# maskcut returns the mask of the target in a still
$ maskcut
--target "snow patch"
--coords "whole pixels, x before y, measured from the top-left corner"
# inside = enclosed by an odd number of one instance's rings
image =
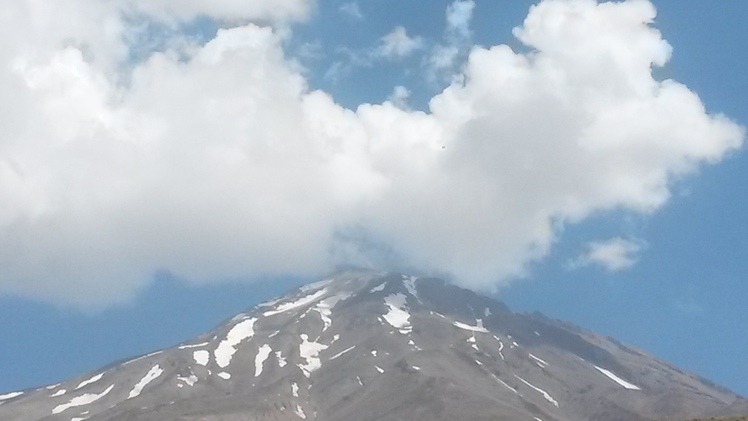
[[[108,394],[114,387],[114,385],[110,385],[108,388],[99,394],[86,394],[76,397],[72,399],[67,403],[56,406],[52,411],[52,414],[58,414],[70,408],[82,406],[90,404],[102,398]]]
[[[54,393],[55,394],[50,395],[50,397],[58,397],[63,395],[67,393],[66,389],[61,389]]]
[[[136,397],[140,395],[145,386],[146,386],[161,375],[164,370],[158,365],[154,365],[149,371],[134,387],[130,392],[127,399],[131,399]]]
[[[375,287],[370,290],[370,293],[380,292],[384,290],[386,286],[386,282],[383,282],[383,283]]]
[[[294,411],[297,416],[302,419],[306,419],[306,415],[300,405],[296,405],[296,409]]]
[[[61,385],[61,383],[57,383],[57,384],[50,385],[45,387],[46,390],[50,390],[54,389],[59,386]]]
[[[361,376],[358,376],[356,377],[358,382],[360,386],[363,386],[364,385],[360,377]]]
[[[299,388],[297,383],[293,383],[291,384],[292,392],[292,396],[298,398],[299,396],[298,391],[299,393]]]
[[[81,382],[74,390],[78,390],[90,384],[94,383],[98,381],[103,377],[104,373],[101,373]]]
[[[282,351],[277,351],[275,354],[279,367],[282,368],[286,366],[287,365],[287,361],[285,357],[282,356]]]
[[[11,392],[11,393],[0,395],[0,401],[8,400],[22,395],[25,392]]]
[[[314,342],[308,340],[308,335],[304,334],[301,334],[302,343],[300,345],[300,357],[307,362],[304,364],[298,364],[298,366],[302,371],[306,377],[309,377],[311,373],[315,371],[321,367],[321,362],[319,356],[320,352],[328,348],[328,346],[320,343]]]
[[[377,357],[377,350],[373,350],[372,349],[371,354],[373,357]]]
[[[220,342],[214,353],[217,365],[222,368],[227,367],[230,363],[233,356],[237,350],[236,346],[241,342],[254,336],[254,325],[258,318],[250,318],[252,319],[245,320],[235,325],[228,333],[226,339]]]
[[[322,288],[328,285],[334,281],[334,279],[327,279],[315,282],[303,286],[299,288],[302,293],[304,293]]]
[[[177,378],[178,381],[181,381],[191,387],[198,381],[198,377],[196,375],[192,374],[191,375],[187,377],[183,377],[179,376]],[[181,383],[180,385],[177,386],[181,386]]]
[[[542,395],[546,400],[554,405],[554,406],[559,407],[559,403],[549,394],[545,391],[533,385],[522,378],[516,375],[513,376]]]
[[[486,307],[484,311],[484,315],[485,317],[489,317],[492,313],[491,314],[490,308]]]
[[[231,374],[230,374],[226,372],[220,372],[216,374],[218,375],[217,376],[225,380],[229,380],[231,378]]]
[[[197,350],[199,351],[194,351],[193,356],[193,357],[197,364],[204,366],[207,366],[208,363],[210,358],[210,353],[206,350]]]
[[[275,310],[271,310],[263,313],[263,317],[267,317],[286,312],[309,304],[321,298],[328,291],[325,289],[321,289],[315,293],[298,299],[298,300],[278,305]]]
[[[415,283],[418,278],[411,276],[407,276],[403,275],[404,278],[403,283],[409,293],[414,297],[415,297],[418,302],[422,302],[421,301],[418,295]]]
[[[485,333],[489,333],[489,331],[483,327],[482,326],[482,322],[480,326],[472,326],[462,323],[458,321],[453,321],[453,325],[461,329],[473,332]]]
[[[401,334],[408,334],[412,332],[412,327],[409,322],[410,315],[406,305],[407,301],[406,296],[400,293],[390,295],[385,298],[385,303],[389,309],[388,313],[383,316],[388,323],[397,329],[398,329]]]
[[[595,365],[594,367],[603,374],[621,386],[629,390],[641,390],[641,388],[631,383],[624,380],[610,371]]]
[[[342,292],[334,296],[329,297],[320,301],[313,309],[318,312],[324,324],[323,332],[331,326],[332,322],[331,318],[332,310],[339,302],[351,297],[351,294],[347,292]]]
[[[265,344],[261,347],[260,347],[255,359],[255,377],[259,377],[263,371],[263,367],[264,363],[267,359],[272,351],[272,349],[269,345]]]
[[[380,368],[380,367],[375,365],[375,369],[381,374],[384,373],[384,369]]]

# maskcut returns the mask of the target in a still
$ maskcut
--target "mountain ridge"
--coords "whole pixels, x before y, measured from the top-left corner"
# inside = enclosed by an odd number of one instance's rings
[[[610,338],[536,313],[519,315],[500,302],[448,284],[441,280],[375,271],[343,271],[322,280],[295,288],[280,297],[261,303],[217,325],[214,329],[180,344],[110,365],[60,384],[43,387],[0,400],[0,419],[54,421],[191,420],[230,421],[250,418],[256,420],[449,420],[457,418],[476,420],[646,420],[719,414],[743,399],[739,395]]]

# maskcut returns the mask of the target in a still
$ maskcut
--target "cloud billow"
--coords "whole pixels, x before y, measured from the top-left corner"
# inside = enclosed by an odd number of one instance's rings
[[[563,224],[580,221],[592,213],[615,208],[652,213],[668,202],[672,180],[695,171],[702,163],[715,163],[742,144],[743,129],[723,116],[708,114],[697,95],[678,82],[654,80],[651,69],[666,64],[672,49],[650,25],[656,13],[647,1],[598,4],[591,0],[561,1],[547,0],[534,7],[515,35],[530,51],[518,54],[507,46],[473,47],[460,77],[430,101],[428,112],[414,111],[390,102],[345,109],[325,92],[310,89],[296,62],[284,53],[285,24],[307,15],[308,3],[288,0],[268,15],[262,9],[238,11],[227,0],[199,12],[240,25],[221,30],[206,44],[194,44],[187,35],[130,67],[127,83],[122,83],[122,61],[128,49],[124,13],[109,4],[77,0],[64,9],[70,20],[51,34],[33,26],[28,5],[14,4],[1,31],[7,39],[13,30],[26,36],[24,45],[0,47],[2,99],[0,148],[0,291],[75,305],[99,307],[131,298],[160,269],[195,282],[250,279],[266,275],[319,275],[344,262],[385,267],[415,267],[452,276],[463,285],[490,290],[525,274],[528,263],[546,256]],[[157,10],[141,9],[161,20],[173,12],[167,2]],[[110,28],[109,37],[98,36],[103,28]]]

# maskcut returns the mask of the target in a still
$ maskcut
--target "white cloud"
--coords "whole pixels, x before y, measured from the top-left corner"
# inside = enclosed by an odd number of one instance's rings
[[[388,99],[389,103],[390,102],[399,108],[404,109],[408,108],[407,102],[409,98],[411,93],[406,87],[402,86],[396,86]]]
[[[470,0],[457,0],[448,6],[446,13],[447,19],[447,27],[448,32],[459,38],[464,39],[470,38],[470,23],[475,5],[474,1]]]
[[[84,306],[104,305],[131,297],[158,270],[167,270],[198,283],[270,274],[321,274],[343,260],[387,267],[408,266],[454,275],[463,285],[487,289],[524,275],[527,264],[546,255],[560,226],[612,208],[653,213],[669,199],[671,181],[706,163],[714,163],[742,144],[743,130],[722,116],[708,115],[697,95],[676,81],[654,81],[650,67],[667,62],[671,48],[650,25],[655,11],[647,1],[597,4],[592,1],[545,1],[534,7],[516,36],[535,51],[522,55],[505,46],[472,49],[461,77],[431,101],[429,113],[403,109],[390,102],[345,109],[324,92],[309,90],[297,64],[285,56],[282,32],[244,22],[220,33],[206,45],[192,45],[188,39],[125,69],[114,65],[129,52],[122,34],[130,30],[111,2],[71,1],[61,7],[52,2],[34,12],[24,2],[13,2],[1,17],[0,36],[26,40],[18,44],[0,43],[0,128],[0,291]],[[288,0],[286,19],[298,17],[293,6],[307,4]],[[216,15],[231,15],[216,6],[202,5]],[[247,9],[235,16],[265,16]],[[27,17],[32,13],[43,13],[48,20]]]
[[[586,251],[571,263],[571,268],[583,267],[594,264],[599,265],[611,272],[619,271],[630,268],[637,262],[639,253],[646,247],[646,243],[640,240],[632,240],[616,237],[605,241],[588,243]]]
[[[396,59],[405,57],[410,55],[415,51],[423,47],[423,42],[421,38],[417,37],[413,38],[408,35],[406,29],[400,26],[398,26],[391,32],[381,38],[379,47],[375,50],[374,55],[391,59]]]
[[[446,38],[445,43],[436,45],[432,49],[430,57],[428,57],[428,77],[433,80],[446,79],[452,78],[459,65],[466,59],[471,46],[471,42],[472,34],[470,28],[470,24],[475,4],[472,0],[456,0],[446,8],[446,18],[447,24],[445,34]]]

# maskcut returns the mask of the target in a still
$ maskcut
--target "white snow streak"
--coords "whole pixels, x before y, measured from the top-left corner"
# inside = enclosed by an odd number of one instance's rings
[[[8,400],[19,396],[23,394],[25,392],[11,392],[11,393],[0,395],[0,401]]]
[[[298,391],[299,393],[299,388],[297,383],[292,383],[291,385],[293,398],[294,397],[298,398],[299,396]]]
[[[595,365],[594,367],[603,374],[623,387],[630,390],[641,390],[641,388],[631,383],[624,380],[616,375],[610,371],[602,368]]]
[[[492,377],[498,382],[516,394],[519,395],[519,392],[515,389],[502,380],[496,376],[492,374]]]
[[[210,353],[206,350],[198,350],[193,353],[193,357],[197,364],[204,366],[207,366],[208,363],[210,358]]]
[[[231,375],[229,373],[225,372],[219,372],[221,373],[217,373],[217,376],[225,380],[229,380],[231,377]]]
[[[482,326],[471,326],[454,320],[453,325],[461,329],[474,332],[486,333],[490,332],[481,325]]]
[[[502,360],[505,360],[502,350],[504,349],[504,345],[502,341],[498,337],[494,335],[493,337],[499,342],[499,347],[498,352]]]
[[[352,350],[357,346],[354,345],[340,352],[329,358],[330,361],[334,360]]]
[[[300,345],[300,357],[307,362],[304,364],[299,364],[298,366],[307,378],[310,374],[321,367],[321,362],[319,358],[319,353],[328,348],[328,346],[320,343],[308,341],[308,335],[304,334],[301,334],[302,343]]]
[[[141,360],[163,353],[163,350],[159,350],[161,351],[156,351],[133,359],[122,364],[123,365],[128,365]]]
[[[529,357],[536,361],[537,364],[542,368],[546,368],[549,364],[545,361],[536,356],[531,353],[529,353]]]
[[[255,361],[255,377],[259,377],[263,370],[263,365],[269,356],[272,351],[272,349],[268,344],[264,344],[259,350],[256,356]]]
[[[88,379],[81,382],[74,390],[78,390],[90,384],[94,383],[98,381],[103,377],[104,373],[100,373],[100,374],[94,376]]]
[[[384,373],[384,369],[380,368],[380,367],[375,365],[375,369],[381,374]]]
[[[151,382],[160,376],[164,370],[158,365],[154,365],[150,370],[134,387],[130,392],[127,399],[131,399],[139,396],[143,389]]]
[[[252,337],[254,334],[254,325],[258,318],[250,318],[252,319],[245,320],[237,324],[228,332],[227,336],[218,346],[214,352],[216,362],[222,369],[229,365],[234,354],[237,351],[236,346],[242,341]]]
[[[205,346],[209,344],[209,342],[202,342],[204,343],[195,344],[191,344],[179,346],[178,349],[182,350],[187,349],[197,348]]]
[[[388,323],[400,331],[401,334],[408,334],[412,332],[412,327],[409,322],[410,314],[408,311],[406,304],[407,300],[405,295],[400,293],[387,296],[385,299],[385,303],[389,309],[388,313],[383,316]]]
[[[74,398],[66,404],[62,404],[57,406],[52,410],[52,414],[57,414],[62,412],[68,409],[73,407],[77,407],[87,405],[96,401],[107,395],[114,387],[114,385],[110,385],[106,390],[99,394],[85,394]]]
[[[295,301],[278,305],[275,310],[271,310],[263,313],[263,317],[267,317],[282,313],[290,310],[298,308],[311,303],[317,300],[323,296],[327,291],[326,289],[322,289],[313,294],[303,297]]]
[[[554,405],[554,406],[559,407],[559,403],[549,394],[545,391],[533,385],[522,378],[516,375],[514,375],[514,376],[525,384],[533,389],[538,392],[542,394],[545,399]]]

